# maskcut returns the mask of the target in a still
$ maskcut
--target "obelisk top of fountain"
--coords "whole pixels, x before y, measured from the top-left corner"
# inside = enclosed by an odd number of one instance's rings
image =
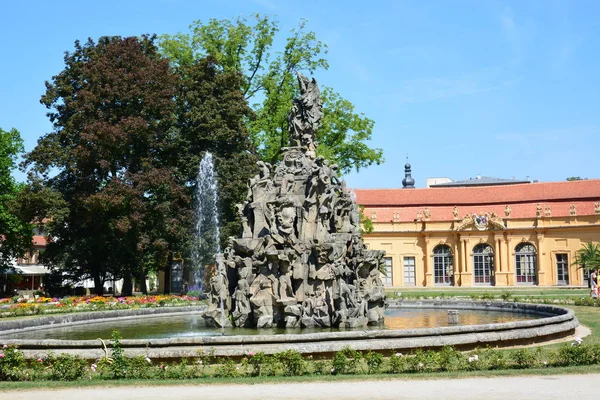
[[[288,116],[290,147],[304,147],[309,157],[314,158],[317,145],[316,136],[316,132],[321,125],[322,114],[322,101],[320,98],[320,91],[318,87],[317,82],[314,78],[310,79],[298,72],[297,74],[301,95],[297,98],[293,99],[293,106]]]

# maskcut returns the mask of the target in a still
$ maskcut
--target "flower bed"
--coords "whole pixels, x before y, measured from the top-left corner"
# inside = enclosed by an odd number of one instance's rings
[[[27,299],[22,297],[4,298],[0,298],[0,317],[12,317],[29,315],[95,311],[118,309],[173,306],[198,305],[200,302],[197,297],[173,295],[153,295],[149,296],[113,297],[93,296],[71,297],[60,298],[39,297]]]

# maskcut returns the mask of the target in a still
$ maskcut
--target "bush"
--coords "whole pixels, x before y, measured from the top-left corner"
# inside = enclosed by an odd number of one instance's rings
[[[493,349],[488,347],[484,349],[477,349],[478,360],[475,364],[476,369],[489,370],[496,370],[503,369],[507,368],[507,361],[505,357],[504,352]]]
[[[152,361],[148,357],[144,356],[138,356],[127,359],[127,367],[125,373],[125,377],[128,379],[148,379],[156,377],[156,371],[152,364]]]
[[[331,367],[329,362],[324,360],[316,360],[312,362],[312,374],[317,375],[328,375],[334,372],[332,372],[333,368]]]
[[[500,296],[503,301],[508,301],[512,299],[512,293],[506,290],[503,290]]]
[[[414,356],[409,358],[409,370],[413,372],[432,372],[440,370],[439,360],[437,352],[429,350],[427,351],[420,349],[416,351]]]
[[[346,347],[340,351],[335,353],[334,357],[331,363],[332,369],[332,374],[352,374],[357,373],[359,364],[362,357],[361,353],[348,347]]]
[[[585,345],[574,343],[570,344],[565,344],[559,347],[559,349],[552,355],[552,364],[559,366],[590,365],[596,364],[600,363],[600,345]]]
[[[301,354],[301,353],[295,350],[288,350],[283,352],[276,354],[276,358],[283,368],[283,375],[288,376],[297,376],[304,375],[307,370],[307,363]]]
[[[408,362],[407,358],[401,353],[396,353],[390,357],[388,363],[389,361],[389,372],[397,374],[397,373],[401,373],[405,372],[408,368]]]
[[[276,376],[279,369],[279,361],[277,355],[274,356],[266,355],[262,352],[255,353],[250,353],[249,357],[243,360],[243,365],[248,365],[251,367],[250,376]]]
[[[14,346],[10,346],[4,345],[0,351],[0,380],[5,381],[15,381],[23,379],[23,372],[25,365],[25,359],[23,353]]]
[[[369,375],[370,374],[374,374],[380,372],[384,359],[382,354],[377,352],[369,351],[364,357],[365,361],[367,365]]]
[[[231,378],[239,376],[239,368],[235,362],[229,358],[227,358],[216,368],[214,376],[220,378]]]
[[[468,369],[468,362],[465,358],[461,352],[449,346],[444,346],[441,351],[437,352],[437,361],[439,370],[444,371],[459,371]]]
[[[79,357],[67,354],[60,354],[57,356],[49,355],[45,362],[50,365],[50,368],[48,378],[55,381],[74,381],[82,378],[87,371],[87,362]]]
[[[200,370],[195,367],[190,365],[188,359],[183,359],[177,364],[172,364],[167,367],[164,367],[164,378],[169,379],[192,379],[197,378],[201,376]],[[234,364],[235,370],[237,371],[238,366]]]
[[[530,368],[534,367],[537,361],[537,354],[529,349],[527,348],[523,348],[514,351],[510,353],[512,361],[514,362],[514,366],[519,369]]]

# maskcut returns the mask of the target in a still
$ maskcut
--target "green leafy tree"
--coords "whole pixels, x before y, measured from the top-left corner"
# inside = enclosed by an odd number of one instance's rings
[[[596,269],[600,269],[600,243],[595,243],[589,242],[584,244],[575,257],[572,264],[577,265],[581,268],[587,273]]]
[[[14,128],[9,131],[5,131],[0,128],[0,272],[12,264],[13,260],[20,256],[31,247],[32,239],[32,226],[29,221],[24,219],[20,211],[18,200],[19,194],[23,189],[23,185],[16,183],[10,172],[16,168],[16,161],[19,155],[24,151],[23,142],[18,131]]]
[[[65,54],[65,69],[46,84],[47,90],[40,101],[50,110],[48,114],[55,130],[40,138],[35,149],[26,156],[25,166],[31,167],[32,187],[37,194],[44,190],[59,194],[58,201],[63,203],[62,211],[50,216],[49,233],[53,239],[48,245],[45,255],[46,263],[72,279],[93,278],[97,294],[102,293],[103,284],[109,275],[125,278],[124,293],[131,293],[131,276],[144,276],[148,269],[165,265],[170,252],[177,251],[180,240],[188,230],[189,194],[178,175],[166,160],[170,148],[175,109],[174,98],[177,80],[167,61],[159,55],[153,37],[144,36],[140,38],[101,37],[96,44],[91,38],[85,45],[75,42],[75,50]]]
[[[172,60],[173,65],[180,67],[190,65],[195,61],[210,55],[224,72],[236,71],[242,74],[240,89],[253,108],[256,117],[247,120],[247,127],[254,144],[259,150],[261,158],[272,163],[280,160],[281,148],[288,145],[288,125],[287,118],[292,99],[299,94],[296,79],[296,71],[307,71],[311,74],[329,67],[327,60],[323,57],[327,52],[327,46],[317,39],[315,33],[306,31],[306,21],[302,20],[286,39],[284,47],[273,54],[273,44],[279,29],[278,22],[261,15],[254,15],[252,24],[242,17],[232,20],[220,20],[212,19],[205,23],[196,20],[190,27],[190,33],[160,36],[161,51]],[[383,162],[383,150],[369,148],[366,142],[371,138],[374,122],[362,114],[356,113],[352,103],[344,99],[331,88],[324,87],[322,92],[323,104],[323,126],[317,133],[318,153],[336,162],[343,173]]]

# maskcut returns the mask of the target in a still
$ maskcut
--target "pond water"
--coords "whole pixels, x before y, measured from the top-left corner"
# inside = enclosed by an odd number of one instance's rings
[[[200,313],[182,314],[132,318],[124,318],[104,322],[96,321],[88,321],[83,324],[77,324],[54,326],[6,335],[0,334],[0,338],[15,339],[33,339],[94,340],[98,338],[109,339],[113,330],[119,330],[123,339],[147,339],[189,337],[198,336],[218,336],[222,334],[220,329],[207,327]],[[384,329],[408,329],[450,326],[446,309],[419,308],[388,308],[385,313],[385,324]],[[460,325],[472,325],[507,322],[532,319],[544,317],[537,314],[480,310],[459,310],[458,320]],[[287,334],[318,332],[323,332],[323,329],[288,329],[275,328],[271,329],[224,329],[224,335]],[[376,326],[360,329],[382,329]]]

